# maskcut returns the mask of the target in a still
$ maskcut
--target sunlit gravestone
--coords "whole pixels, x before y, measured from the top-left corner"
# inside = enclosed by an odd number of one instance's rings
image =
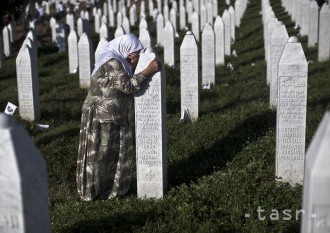
[[[285,26],[282,22],[278,22],[273,31],[270,41],[270,95],[270,107],[272,108],[276,108],[277,104],[277,97],[278,77],[278,67],[279,61],[286,43],[288,41],[289,37]]]
[[[225,55],[231,55],[231,22],[230,15],[228,11],[229,10],[225,10],[222,16],[223,22],[224,22],[224,26],[225,44]]]
[[[198,48],[195,37],[192,32],[188,31],[185,36],[181,45],[180,50],[180,82],[181,104],[181,121],[196,121],[199,115],[199,71],[198,52]]]
[[[319,14],[319,8],[317,3],[315,0],[310,2],[309,14],[308,37],[308,47],[312,47],[315,46],[318,40],[318,32]]]
[[[166,120],[166,86],[165,77],[163,71],[160,71],[153,75],[149,81],[143,85],[139,91],[134,94],[135,98],[135,117],[136,139],[137,187],[137,195],[141,198],[162,198],[167,188],[167,143]],[[140,54],[140,58],[135,73],[140,73],[156,56],[150,47],[145,52]]]
[[[199,16],[197,12],[195,10],[192,14],[191,19],[191,24],[192,32],[195,36],[195,37],[198,42],[200,37],[199,33],[200,35],[199,20]]]
[[[319,23],[319,28],[318,47],[318,61],[328,61],[330,57],[330,42],[329,44],[330,38],[330,28],[329,24],[330,20],[330,9],[328,4],[324,3],[322,7],[320,12]]]
[[[23,126],[16,124],[12,117],[0,112],[0,187],[0,232],[7,233],[50,233],[50,220],[48,202],[48,196],[47,177],[46,164],[34,145],[31,139]]]
[[[95,61],[98,61],[98,59],[100,56],[105,50],[104,50],[107,45],[108,45],[108,41],[104,38],[102,38],[99,42],[96,49],[95,54]]]
[[[203,88],[209,89],[215,82],[215,37],[214,32],[212,26],[208,23],[207,23],[204,28],[203,32],[202,33],[202,84]]]
[[[306,154],[306,160],[304,181],[303,188],[303,208],[304,212],[301,226],[301,233],[319,232],[322,233],[330,232],[330,158],[330,113],[328,110],[325,114],[310,144]]]
[[[175,64],[175,43],[174,39],[175,33],[172,23],[169,21],[168,20],[163,31],[163,39],[161,40],[163,44],[164,50],[164,63],[170,66],[174,66]]]
[[[91,43],[87,35],[88,34],[83,33],[80,38],[78,44],[78,53],[79,59],[78,57],[79,75],[79,79],[80,87],[83,88],[88,88],[90,84],[90,77],[92,69],[92,65],[93,63],[91,57]]]
[[[221,17],[219,16],[217,16],[215,21],[214,24],[215,42],[215,51],[216,65],[220,65],[224,64],[225,60],[224,47],[224,25]]]
[[[291,37],[285,46],[279,63],[278,84],[278,95],[277,118],[276,147],[276,177],[278,181],[288,182],[292,185],[298,184],[302,184],[304,172],[305,146],[306,116],[308,67],[304,52],[301,45],[298,41],[296,37]]]
[[[76,30],[71,30],[68,39],[68,52],[69,60],[69,72],[71,73],[75,73],[77,72],[78,64],[78,42],[77,35],[75,31]]]
[[[40,119],[40,112],[39,89],[39,84],[38,77],[36,60],[33,55],[33,48],[30,48],[34,45],[30,43],[30,47],[26,44],[24,43],[21,48],[17,56],[16,61],[17,86],[18,90],[19,115],[24,119],[32,121]]]

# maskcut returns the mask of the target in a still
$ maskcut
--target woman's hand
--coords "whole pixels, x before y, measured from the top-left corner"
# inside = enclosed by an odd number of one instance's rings
[[[162,69],[161,63],[155,58],[149,63],[149,64],[146,69],[142,71],[142,74],[145,76],[151,76],[158,72]]]

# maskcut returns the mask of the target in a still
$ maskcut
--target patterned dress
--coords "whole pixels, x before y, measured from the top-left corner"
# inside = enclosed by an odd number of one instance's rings
[[[96,73],[92,76],[89,91],[82,108],[81,126],[79,140],[79,144],[77,164],[77,189],[81,199],[87,201],[92,201],[98,199],[107,199],[114,196],[126,194],[130,186],[131,174],[131,168],[134,152],[133,141],[134,119],[134,98],[132,93],[139,89],[141,84],[148,78],[139,73],[130,78],[121,63],[115,59],[111,59],[100,67]]]

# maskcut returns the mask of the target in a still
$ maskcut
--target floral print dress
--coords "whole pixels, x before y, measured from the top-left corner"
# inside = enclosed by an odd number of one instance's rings
[[[131,167],[134,154],[133,138],[134,122],[134,98],[132,93],[140,89],[140,85],[148,78],[140,73],[131,78],[126,71],[121,63],[115,59],[111,59],[100,67],[97,71],[91,78],[90,88],[82,108],[81,126],[79,140],[79,144],[77,164],[77,189],[81,199],[87,201],[92,201],[98,199],[107,199],[114,196],[126,194],[130,186],[131,174]]]

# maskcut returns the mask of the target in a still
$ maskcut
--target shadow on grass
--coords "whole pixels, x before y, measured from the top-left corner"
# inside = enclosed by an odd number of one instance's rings
[[[92,219],[78,222],[71,226],[62,230],[61,233],[83,233],[116,232],[118,233],[123,232],[132,232],[134,228],[141,228],[145,225],[146,221],[153,217],[155,215],[151,212],[144,212],[138,211],[136,212],[131,211],[127,212],[113,215],[106,218],[102,218],[94,220]]]
[[[214,143],[213,146],[207,149],[203,148],[196,153],[187,158],[169,165],[169,180],[170,186],[177,186],[183,183],[187,184],[195,181],[203,176],[211,174],[215,169],[218,170],[224,168],[227,162],[231,160],[235,154],[242,150],[248,139],[249,143],[257,140],[267,132],[274,127],[276,119],[275,113],[270,110],[266,112],[247,119],[230,132],[223,138]]]

